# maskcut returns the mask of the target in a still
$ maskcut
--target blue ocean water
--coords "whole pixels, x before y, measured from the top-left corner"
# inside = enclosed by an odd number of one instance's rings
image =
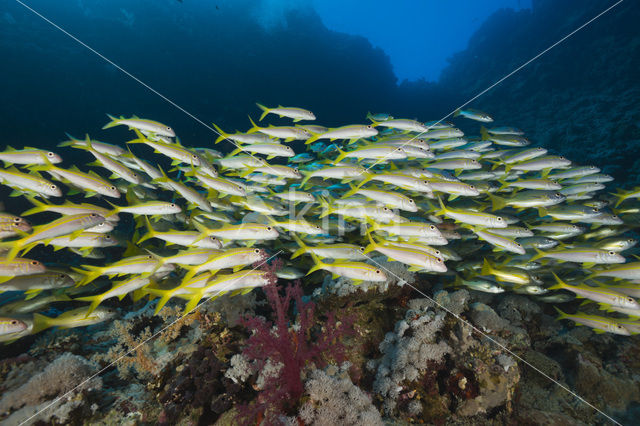
[[[7,1],[0,10],[0,55],[1,59],[0,149],[34,147],[64,153],[65,165],[87,170],[92,156],[84,151],[56,147],[70,135],[122,145],[134,136],[125,126],[102,130],[108,114],[143,117],[171,125],[185,147],[207,147],[227,154],[235,148],[228,143],[213,144],[212,122],[228,132],[246,131],[261,113],[254,103],[302,107],[313,111],[319,124],[329,127],[368,122],[366,112],[391,114],[397,118],[450,121],[460,105],[491,113],[497,125],[520,127],[535,147],[542,147],[579,165],[595,165],[616,180],[604,192],[637,187],[640,181],[639,34],[636,28],[640,8],[636,2],[573,1],[409,2],[260,1],[242,0],[194,1],[80,1],[65,4],[43,1]],[[182,300],[153,316],[156,301],[111,299],[103,304],[118,314],[94,326],[70,329],[52,328],[4,346],[0,352],[0,422],[91,423],[242,423],[376,424],[382,422],[563,424],[570,422],[635,424],[638,410],[638,336],[602,335],[564,321],[558,324],[553,306],[528,295],[492,295],[471,290],[466,296],[448,287],[454,280],[422,278],[416,286],[430,296],[445,288],[437,300],[459,313],[503,345],[478,337],[464,341],[465,328],[454,317],[425,306],[419,294],[395,283],[382,290],[341,294],[327,290],[327,281],[313,276],[302,280],[305,296],[288,313],[291,322],[303,322],[303,299],[316,305],[305,334],[293,334],[295,355],[288,362],[302,362],[299,392],[270,400],[264,395],[286,387],[269,382],[267,371],[275,366],[238,358],[240,353],[271,352],[248,339],[252,330],[266,330],[255,323],[243,323],[240,317],[265,318],[278,326],[273,300],[260,290],[225,300],[154,336],[181,316]],[[37,247],[27,256],[66,271],[87,264],[100,266],[138,252],[131,246],[144,230],[144,222],[124,215],[114,234],[124,239],[123,247],[105,249],[105,258],[96,260],[64,250]],[[319,349],[325,327],[343,337],[328,315],[337,312],[339,321],[356,324],[343,342],[346,365],[322,356],[337,353],[340,339]],[[10,197],[11,189],[3,184],[0,195],[5,211],[18,215],[32,206],[26,197]],[[54,317],[82,304],[59,298],[35,311]],[[637,238],[637,201],[627,201],[626,237]],[[170,170],[170,161],[159,160],[149,148],[136,146],[131,151],[155,166]],[[460,242],[453,245],[468,261],[482,260],[473,245]],[[455,120],[455,124],[468,135],[478,134],[478,122]],[[0,293],[0,307],[24,298],[23,292]],[[32,221],[35,226],[58,218],[49,212]],[[102,198],[69,198],[108,206]],[[270,255],[294,243],[270,244]],[[182,202],[180,197],[162,192],[158,199]],[[410,344],[424,347],[411,355],[402,351]],[[290,144],[298,154],[306,148],[301,140]],[[286,368],[279,383],[293,386]],[[576,393],[565,393],[540,372]],[[324,395],[349,395],[323,404]],[[75,388],[85,377],[90,381],[85,389]],[[420,321],[433,324],[433,329],[421,328]],[[401,356],[415,360],[400,365]],[[571,313],[582,308],[572,301]],[[550,276],[543,288],[556,283]],[[631,263],[633,250],[624,253]],[[289,124],[274,118],[271,124]]]

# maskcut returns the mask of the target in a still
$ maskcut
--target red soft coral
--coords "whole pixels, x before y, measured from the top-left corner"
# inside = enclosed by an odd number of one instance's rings
[[[344,361],[345,349],[341,342],[344,335],[353,334],[353,321],[350,317],[337,322],[333,313],[328,313],[322,328],[314,327],[315,303],[302,301],[303,292],[299,280],[294,284],[286,287],[284,296],[279,296],[277,284],[263,287],[270,305],[275,314],[275,323],[258,317],[244,318],[244,326],[253,331],[247,342],[242,354],[248,359],[255,360],[260,371],[269,359],[274,365],[279,363],[283,366],[277,376],[269,376],[265,378],[264,385],[253,406],[240,408],[241,416],[246,423],[253,423],[264,415],[264,420],[270,424],[277,423],[276,415],[294,409],[304,391],[302,373],[305,367],[312,363],[322,369],[330,359],[339,363]],[[288,312],[291,302],[294,302],[298,313],[298,325],[291,327]]]

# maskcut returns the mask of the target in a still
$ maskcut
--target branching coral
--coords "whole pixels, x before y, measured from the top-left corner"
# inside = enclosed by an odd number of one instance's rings
[[[346,363],[339,369],[332,365],[324,370],[315,369],[310,372],[305,385],[307,400],[300,409],[299,414],[300,419],[307,425],[322,426],[345,425],[354,426],[358,425],[367,426],[383,425],[380,414],[372,403],[370,397],[353,383],[347,371],[350,364]]]
[[[17,424],[30,416],[39,413],[35,420],[42,420],[46,421],[52,417],[56,417],[61,422],[67,421],[69,412],[83,404],[82,392],[101,389],[103,380],[99,377],[92,378],[85,383],[83,381],[96,371],[97,367],[82,357],[68,353],[64,353],[47,366],[42,372],[31,377],[28,382],[11,392],[5,392],[0,400],[0,413],[4,414],[21,407],[26,406],[12,416],[11,424],[15,419]],[[68,395],[63,400],[51,406],[47,412],[38,413],[40,410],[50,405],[50,400],[71,390],[73,390],[72,394]],[[79,388],[73,389],[81,383],[83,383]]]
[[[436,312],[429,308],[431,302],[425,299],[420,299],[409,302],[412,308],[408,310],[403,320],[397,322],[394,331],[388,333],[380,344],[380,351],[384,354],[380,360],[371,360],[367,367],[377,369],[374,384],[374,390],[384,398],[384,409],[387,414],[391,414],[394,410],[402,389],[401,383],[419,380],[419,376],[428,366],[430,362],[442,362],[445,354],[452,352],[450,346],[443,340],[438,340],[438,334],[445,324],[445,312]]]
[[[263,288],[276,319],[272,322],[260,317],[245,318],[244,325],[253,332],[247,341],[243,353],[246,358],[253,361],[260,371],[268,365],[274,366],[273,374],[262,374],[263,382],[262,389],[253,405],[243,410],[245,421],[252,422],[259,416],[264,415],[267,422],[273,422],[277,414],[293,410],[304,391],[303,378],[303,370],[312,363],[322,368],[331,360],[341,363],[344,359],[344,348],[342,344],[342,337],[353,333],[352,322],[347,318],[339,323],[332,312],[327,313],[326,318],[322,327],[316,327],[314,318],[315,306],[313,302],[304,303],[302,299],[303,293],[299,282],[286,288],[284,296],[279,296],[277,285],[269,285]],[[287,313],[292,302],[295,306],[298,314],[296,325],[292,324]]]

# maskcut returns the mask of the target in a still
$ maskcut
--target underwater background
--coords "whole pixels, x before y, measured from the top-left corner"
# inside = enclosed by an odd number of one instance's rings
[[[110,299],[102,304],[119,312],[115,319],[85,328],[55,328],[0,346],[0,424],[160,424],[524,424],[637,424],[640,417],[640,342],[637,335],[598,334],[567,321],[558,322],[552,305],[521,293],[492,294],[456,287],[432,274],[397,273],[451,311],[442,311],[415,291],[392,280],[380,286],[328,289],[327,280],[303,277],[299,287],[280,279],[280,292],[258,289],[246,294],[216,299],[178,322],[184,303],[174,301],[154,316],[155,300]],[[401,31],[403,16],[392,2],[345,2],[343,17],[325,18],[344,9],[319,2],[233,1],[75,1],[64,5],[42,0],[25,3],[208,125],[215,123],[227,132],[248,130],[261,111],[254,104],[299,106],[313,111],[319,124],[330,127],[367,122],[366,113],[386,112],[397,118],[451,121],[450,113],[616,2],[593,0],[489,2],[483,7],[460,1],[460,20],[471,29],[449,41],[444,30],[457,15],[435,2],[416,2],[416,18],[407,18],[408,36],[422,33],[437,49],[439,65],[429,66],[430,49],[397,40],[392,45],[425,66],[424,74],[406,58],[393,62],[394,55],[363,35],[363,28],[379,27],[379,37]],[[498,123],[522,129],[533,145],[582,165],[594,165],[616,180],[605,192],[640,185],[640,45],[640,4],[626,0],[482,95],[468,106],[488,112]],[[58,144],[72,135],[123,145],[133,136],[125,128],[103,129],[108,114],[148,118],[171,126],[185,146],[214,148],[228,155],[234,147],[215,144],[212,131],[120,71],[18,3],[7,0],[0,9],[0,109],[1,149],[33,147],[59,152]],[[88,259],[38,246],[29,256],[58,267],[81,267]],[[298,365],[298,378],[281,376],[268,357],[295,340],[295,354],[285,362]],[[0,192],[5,211],[18,214],[32,205],[23,197],[10,197],[11,189],[3,185]],[[64,149],[65,165],[83,168],[93,157],[84,151]],[[279,336],[268,350],[250,336],[268,337],[272,326],[283,330],[297,322],[298,327]],[[72,305],[61,299],[38,312],[56,316]],[[0,306],[22,299],[21,292],[0,293]],[[472,333],[456,316],[465,317],[493,339]],[[479,132],[477,123],[456,121],[456,126],[471,134]],[[119,235],[133,234],[134,220],[123,218]],[[442,16],[439,28],[420,20],[420,14]],[[496,340],[530,364],[525,364],[494,344]],[[133,152],[152,162],[151,150],[137,149]],[[298,140],[290,145],[300,154],[306,146]],[[281,392],[284,383],[295,391],[296,398]],[[329,24],[347,29],[352,19],[354,31],[329,29]],[[585,399],[577,398],[553,382],[557,381]],[[581,301],[566,308],[575,313]],[[611,417],[602,416],[588,402]]]

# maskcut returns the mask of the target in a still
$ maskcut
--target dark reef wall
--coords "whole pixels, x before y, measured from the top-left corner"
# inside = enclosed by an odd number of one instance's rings
[[[282,25],[265,30],[250,14],[251,0],[223,3],[219,9],[212,4],[161,3],[148,8],[122,0],[95,1],[62,8],[47,2],[32,2],[39,11],[207,123],[213,121],[230,130],[248,128],[247,111],[259,112],[253,103],[301,105],[314,110],[321,124],[332,125],[362,122],[367,111],[389,112],[401,118],[439,119],[614,3],[597,0],[536,0],[532,10],[501,10],[492,15],[473,36],[467,49],[454,55],[439,84],[422,81],[397,83],[388,57],[363,38],[329,31],[312,10],[290,12]],[[640,179],[640,112],[638,106],[640,91],[640,3],[628,0],[475,101],[471,106],[486,110],[496,117],[496,124],[522,127],[533,141],[578,162],[596,164],[628,186]],[[86,132],[108,141],[119,131],[99,132],[107,114],[142,115],[172,124],[186,144],[207,146],[214,135],[207,129],[15,3],[0,15],[0,53],[2,57],[0,120],[4,144],[51,147],[64,139],[64,131],[80,137]]]
[[[637,184],[640,179],[640,42],[640,4],[635,1],[625,1],[478,99],[474,105],[493,114],[498,124],[513,125],[524,129],[536,145],[542,145],[577,162],[596,165],[614,176],[619,183],[626,186]],[[533,2],[533,11],[502,10],[491,16],[471,39],[468,49],[455,55],[443,73],[440,84],[464,100],[483,90],[605,9],[615,2],[572,0],[561,1],[539,0]]]

